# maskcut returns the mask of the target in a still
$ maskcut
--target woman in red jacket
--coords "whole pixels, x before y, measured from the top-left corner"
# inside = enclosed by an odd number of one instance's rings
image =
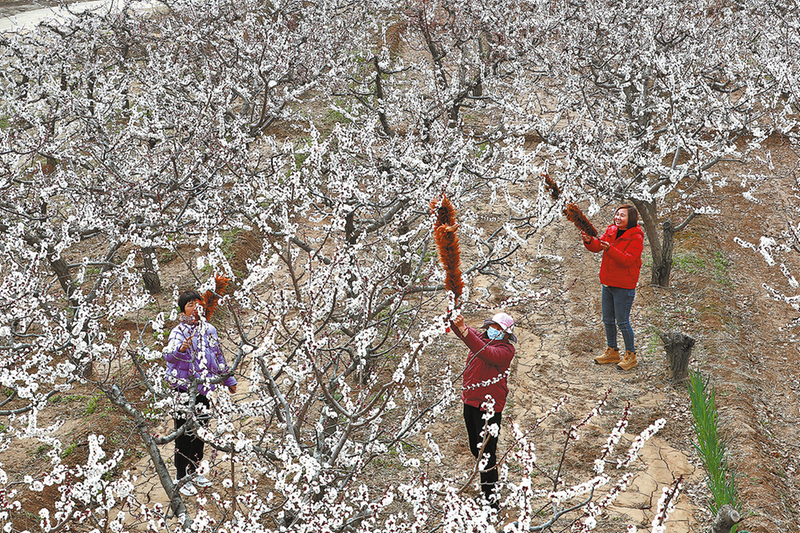
[[[622,205],[617,208],[614,217],[614,222],[599,239],[582,232],[582,237],[585,247],[592,252],[603,252],[599,277],[602,284],[602,313],[608,346],[604,354],[594,359],[597,364],[617,363],[617,367],[622,370],[629,370],[638,364],[634,342],[634,335],[629,318],[642,263],[641,257],[643,249],[643,232],[638,226],[638,213],[634,206]],[[617,345],[617,327],[622,334],[626,351],[621,359]]]
[[[513,319],[507,314],[501,312],[486,320],[482,326],[487,330],[482,333],[465,325],[463,316],[459,315],[452,320],[453,331],[466,345],[470,350],[463,376],[462,400],[464,404],[464,415],[469,441],[470,451],[477,458],[486,457],[486,463],[481,469],[481,489],[486,502],[494,509],[499,509],[499,495],[494,488],[498,478],[496,464],[496,451],[502,414],[508,392],[507,379],[510,364],[515,353],[515,349],[511,342],[517,342],[516,337],[513,333]],[[484,432],[488,428],[489,434],[484,448]]]

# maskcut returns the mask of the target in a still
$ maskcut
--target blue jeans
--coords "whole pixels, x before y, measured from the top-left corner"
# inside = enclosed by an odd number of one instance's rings
[[[635,294],[635,289],[626,289],[614,287],[610,287],[602,285],[602,316],[607,339],[607,345],[614,349],[618,349],[617,340],[617,327],[621,331],[626,351],[635,352],[634,339],[634,334],[630,322],[630,313]]]

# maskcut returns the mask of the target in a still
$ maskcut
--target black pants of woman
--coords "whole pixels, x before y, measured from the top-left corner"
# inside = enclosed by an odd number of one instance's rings
[[[464,404],[464,418],[466,425],[471,453],[478,459],[483,441],[482,433],[486,425],[496,424],[499,428],[501,421],[502,413],[495,413],[487,422],[482,418],[484,413],[479,408]],[[497,495],[495,491],[495,485],[498,479],[498,472],[496,466],[496,453],[498,437],[490,436],[482,454],[489,454],[487,465],[481,472],[481,489],[487,501],[491,503],[493,507],[497,507]]]
[[[176,438],[175,441],[175,462],[178,480],[195,471],[198,465],[203,458],[204,443],[203,440],[196,436],[196,431],[193,429]],[[210,402],[206,396],[198,393],[196,396],[196,401],[195,412],[201,411],[200,406],[204,406],[204,413],[197,416],[197,422],[202,426],[207,426],[211,417],[205,413],[210,413]],[[177,417],[173,420],[177,431],[187,420],[182,417]]]

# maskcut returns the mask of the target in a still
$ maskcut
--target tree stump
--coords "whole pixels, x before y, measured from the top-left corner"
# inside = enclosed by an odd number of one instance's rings
[[[726,504],[720,508],[718,513],[712,525],[710,532],[713,533],[729,533],[733,526],[741,522],[742,518],[738,512],[730,505]]]
[[[678,385],[684,381],[688,376],[688,365],[692,349],[695,343],[695,339],[689,336],[679,332],[671,332],[659,335],[664,344],[667,355],[667,361],[671,380],[674,386]]]

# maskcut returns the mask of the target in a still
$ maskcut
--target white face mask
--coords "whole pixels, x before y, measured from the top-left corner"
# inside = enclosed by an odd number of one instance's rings
[[[490,327],[487,331],[487,334],[491,341],[492,340],[499,340],[503,337],[504,333],[504,332],[501,331]]]

